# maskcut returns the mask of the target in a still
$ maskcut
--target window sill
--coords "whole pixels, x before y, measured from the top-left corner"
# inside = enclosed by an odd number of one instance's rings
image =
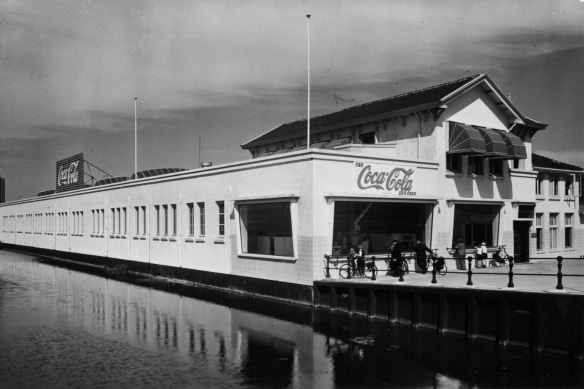
[[[558,196],[551,196],[547,199],[550,201],[559,201],[562,199]]]
[[[154,237],[153,238],[154,241],[159,241],[160,239],[160,237],[156,236]]]
[[[205,238],[203,237],[198,237],[200,238],[196,238],[195,241],[197,243],[205,243]]]
[[[215,239],[214,238],[214,243],[217,244],[225,244],[225,238],[223,237],[219,237]]]
[[[502,181],[504,180],[504,176],[502,175],[489,175],[489,177],[491,180],[498,181]]]
[[[462,174],[464,173],[460,172],[447,171],[446,173],[446,177],[461,177],[464,175]]]
[[[293,262],[297,261],[297,257],[288,257],[272,255],[258,254],[245,253],[241,253],[237,256],[240,258],[271,261],[284,262]]]
[[[177,238],[173,236],[172,238],[171,236],[168,240],[172,242],[176,242],[177,240]]]

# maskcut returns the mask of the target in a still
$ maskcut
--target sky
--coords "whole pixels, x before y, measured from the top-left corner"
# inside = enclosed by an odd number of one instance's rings
[[[487,73],[525,116],[550,125],[533,138],[533,151],[584,168],[584,0],[560,0],[344,1],[291,0],[287,1],[157,0],[0,0],[0,176],[6,179],[6,201],[34,197],[38,192],[55,188],[56,161],[83,152],[85,160],[112,176],[130,176],[134,171],[135,116],[137,120],[138,170],[166,167],[197,168],[200,162],[219,164],[252,158],[240,145],[281,124],[305,118],[307,104],[308,24],[306,15],[311,13],[310,30],[311,115],[315,116],[477,74]],[[94,169],[97,179],[104,174]]]

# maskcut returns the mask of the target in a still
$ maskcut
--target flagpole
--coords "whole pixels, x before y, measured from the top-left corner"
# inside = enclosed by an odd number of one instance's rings
[[[307,149],[311,148],[310,147],[310,20],[311,14],[306,15],[307,19],[307,54],[308,52],[307,59],[307,63],[308,77],[307,82],[308,86],[307,99],[308,102],[307,107]]]
[[[138,179],[137,172],[137,96],[135,99],[135,151],[135,179]]]

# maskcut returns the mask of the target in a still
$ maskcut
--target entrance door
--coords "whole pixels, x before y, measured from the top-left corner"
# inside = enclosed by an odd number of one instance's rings
[[[529,230],[531,225],[531,221],[513,221],[514,237],[514,250],[513,254],[516,262],[529,262]]]

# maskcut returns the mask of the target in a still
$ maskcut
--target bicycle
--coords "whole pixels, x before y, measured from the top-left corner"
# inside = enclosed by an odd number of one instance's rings
[[[339,268],[339,274],[340,278],[344,279],[353,278],[366,278],[370,279],[377,276],[378,272],[378,268],[373,261],[369,262],[366,262],[363,267],[355,266],[351,265],[350,263],[344,264]]]
[[[428,255],[427,260],[427,266],[428,272],[432,272],[433,269],[435,269],[437,274],[444,276],[446,275],[448,270],[444,258],[437,255],[437,249],[432,249],[433,253]]]
[[[398,270],[403,274],[409,274],[409,263],[407,259],[402,255],[401,259],[399,262],[397,270]],[[387,270],[388,275],[389,275],[391,271],[390,264],[391,258],[388,257],[385,261],[388,267],[388,272]]]
[[[507,247],[505,245],[501,245],[499,246],[498,247],[498,251],[497,251],[492,255],[491,264],[492,266],[497,267],[506,265],[509,260],[510,257],[506,251],[505,247]]]

